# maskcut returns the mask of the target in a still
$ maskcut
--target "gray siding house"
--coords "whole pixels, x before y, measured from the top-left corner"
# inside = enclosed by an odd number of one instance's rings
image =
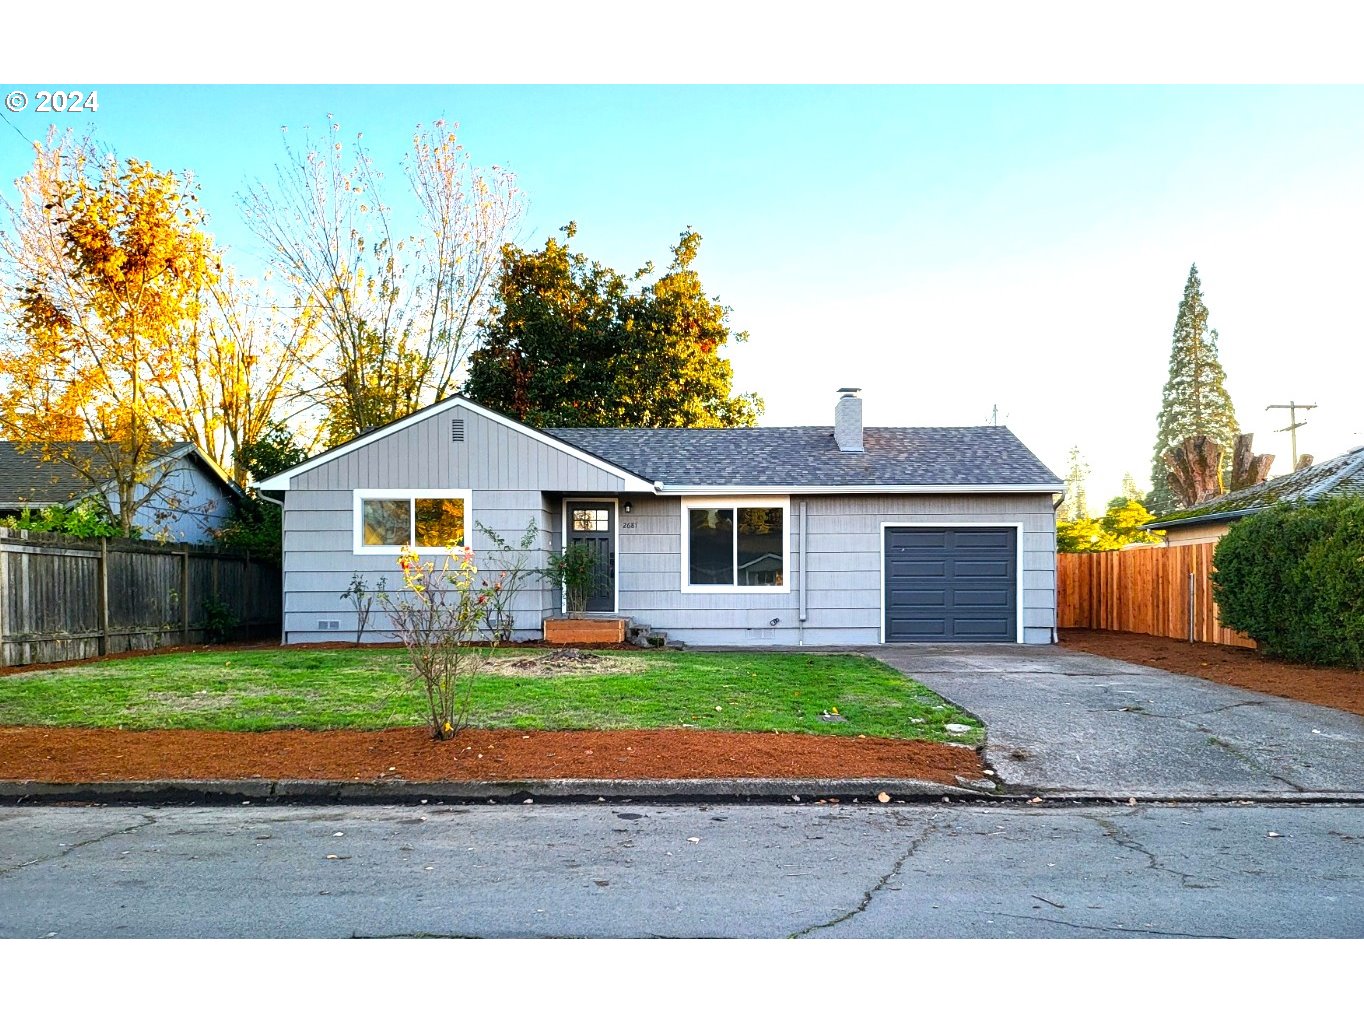
[[[471,545],[480,564],[490,547],[478,524],[514,540],[533,522],[539,533],[532,564],[572,542],[593,544],[601,570],[588,613],[627,617],[685,643],[736,645],[814,645],[904,642],[1053,642],[1055,637],[1055,499],[1063,483],[1004,427],[864,428],[858,391],[845,388],[835,408],[835,426],[720,429],[532,429],[457,395],[312,458],[260,484],[261,491],[284,504],[284,642],[329,641],[355,629],[354,613],[339,597],[357,571],[373,585],[384,575],[390,590],[402,586],[395,555],[405,542],[437,554],[449,544]],[[535,579],[515,607],[516,639],[540,638],[543,618],[560,613],[561,593]],[[389,640],[379,622],[365,635]]]
[[[142,502],[132,519],[144,538],[200,544],[215,544],[215,533],[226,525],[244,494],[222,469],[191,442],[160,444],[157,456],[149,464],[146,470],[154,492],[148,498],[146,486],[139,487],[138,498]],[[116,516],[120,504],[116,485],[110,481],[114,474],[108,464],[105,444],[89,441],[76,441],[53,446],[58,453],[45,458],[40,444],[0,441],[0,518],[53,506],[69,508],[96,497]]]

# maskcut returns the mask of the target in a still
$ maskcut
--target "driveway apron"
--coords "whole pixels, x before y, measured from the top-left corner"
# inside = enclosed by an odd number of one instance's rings
[[[1364,793],[1364,717],[1054,646],[906,645],[862,648],[983,719],[987,728],[986,758],[1010,791],[1093,796],[1245,798]]]

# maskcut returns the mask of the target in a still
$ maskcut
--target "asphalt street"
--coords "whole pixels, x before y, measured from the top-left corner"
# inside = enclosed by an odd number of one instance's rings
[[[1357,805],[1083,804],[1025,806],[952,803],[646,806],[640,804],[336,807],[267,806],[199,807],[13,807],[0,810],[0,937],[645,937],[1104,937],[1149,936],[1364,937],[1364,808]]]

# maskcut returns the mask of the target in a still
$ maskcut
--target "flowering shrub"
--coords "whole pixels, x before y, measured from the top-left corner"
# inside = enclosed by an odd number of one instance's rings
[[[477,585],[477,572],[471,547],[450,549],[439,569],[433,561],[424,561],[405,545],[397,561],[403,575],[404,588],[395,595],[385,592],[377,594],[390,618],[393,629],[409,653],[411,678],[425,689],[434,739],[443,740],[454,737],[466,724],[472,696],[472,681],[491,655],[492,647],[480,648],[469,645],[487,615],[488,593]]]
[[[488,604],[487,627],[497,641],[510,642],[515,626],[513,605],[526,580],[534,574],[528,565],[539,536],[539,530],[535,520],[531,518],[516,547],[512,546],[498,533],[477,522],[477,527],[493,543],[493,549],[488,552],[485,565],[490,577],[484,588]]]

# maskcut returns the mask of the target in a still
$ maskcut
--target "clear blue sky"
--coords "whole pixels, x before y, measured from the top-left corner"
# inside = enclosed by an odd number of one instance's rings
[[[1349,86],[1267,87],[169,86],[99,85],[100,111],[94,115],[8,114],[0,129],[0,175],[6,188],[31,162],[24,136],[41,138],[49,123],[91,130],[120,155],[195,174],[214,232],[248,273],[259,269],[258,248],[238,217],[234,197],[251,178],[268,178],[283,153],[279,128],[323,127],[330,112],[349,136],[358,131],[392,179],[414,125],[441,117],[455,122],[475,162],[511,168],[530,201],[521,240],[533,244],[572,219],[583,251],[623,271],[666,259],[668,247],[688,224],[704,235],[699,268],[709,290],[733,309],[732,326],[752,339],[732,353],[738,387],[765,396],[768,425],[831,422],[835,388],[861,385],[870,424],[926,425],[984,423],[992,410],[1060,474],[1075,444],[1093,469],[1088,492],[1096,505],[1116,493],[1124,470],[1146,481],[1176,309],[1190,262],[1197,262],[1241,425],[1287,470],[1286,420],[1263,406],[1291,400],[1320,403],[1298,446],[1323,458],[1364,442],[1357,395],[1363,361],[1356,296],[1363,273],[1364,89]]]

